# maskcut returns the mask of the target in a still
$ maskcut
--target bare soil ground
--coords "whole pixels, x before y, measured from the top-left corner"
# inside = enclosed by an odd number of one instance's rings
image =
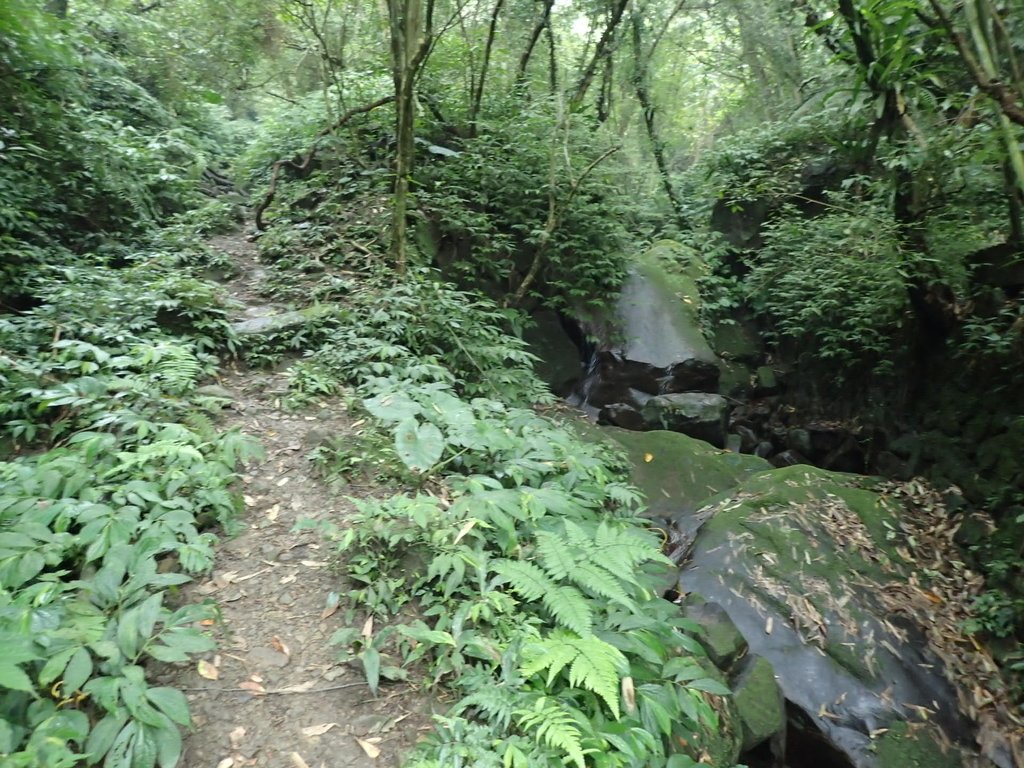
[[[195,729],[187,735],[181,765],[185,768],[344,768],[350,766],[396,766],[430,725],[428,696],[407,684],[384,686],[376,698],[368,690],[360,669],[337,661],[338,653],[328,640],[344,623],[344,596],[339,610],[328,607],[329,594],[346,591],[328,543],[317,532],[292,530],[298,520],[308,518],[342,522],[353,506],[316,475],[306,455],[327,436],[351,434],[350,422],[341,403],[328,404],[311,414],[281,410],[287,374],[229,368],[220,382],[234,396],[234,404],[224,412],[223,428],[236,427],[257,439],[267,452],[261,463],[248,466],[241,480],[246,507],[236,535],[223,537],[213,574],[185,588],[185,600],[215,600],[223,620],[212,628],[220,646],[193,667],[170,670],[163,681],[184,689],[192,707]],[[261,276],[254,245],[239,234],[215,238],[209,245],[231,255],[241,271],[225,288],[243,307],[238,310],[239,320],[267,301],[258,295]],[[387,494],[387,488],[368,488],[360,492]]]

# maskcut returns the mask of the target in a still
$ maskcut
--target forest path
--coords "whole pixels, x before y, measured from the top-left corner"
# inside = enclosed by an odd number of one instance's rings
[[[351,422],[340,402],[320,409],[315,415],[281,409],[287,386],[287,373],[224,367],[221,383],[234,399],[222,418],[222,428],[237,428],[261,442],[266,457],[244,469],[241,488],[246,506],[235,535],[222,536],[213,573],[185,589],[185,600],[214,600],[222,612],[222,622],[214,628],[219,650],[205,655],[196,667],[175,669],[163,681],[184,690],[191,704],[195,728],[186,736],[182,768],[346,768],[350,766],[398,766],[417,738],[430,727],[424,695],[403,684],[383,687],[376,698],[370,692],[360,669],[338,662],[338,649],[328,643],[333,633],[344,626],[344,611],[328,608],[330,594],[344,591],[343,580],[333,567],[331,547],[315,530],[293,531],[298,519],[342,520],[354,507],[313,473],[307,454],[326,438],[352,434]],[[214,238],[209,245],[230,255],[240,271],[224,288],[243,306],[238,318],[268,301],[258,294],[262,277],[254,246],[241,233]],[[360,494],[389,493],[385,488],[360,488]]]

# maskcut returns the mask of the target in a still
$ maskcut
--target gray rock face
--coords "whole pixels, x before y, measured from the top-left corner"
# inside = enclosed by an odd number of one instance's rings
[[[649,429],[662,429],[679,432],[710,443],[720,448],[725,448],[728,410],[728,402],[721,395],[697,392],[662,395],[652,398],[645,403],[641,411],[644,420]]]
[[[852,486],[849,477],[803,465],[776,469],[753,457],[717,451],[696,440],[669,432],[608,430],[609,437],[625,445],[634,468],[631,478],[652,501],[653,514],[670,521],[670,556],[681,565],[677,593],[685,595],[683,614],[700,626],[694,633],[733,691],[744,747],[768,736],[774,749],[778,694],[768,675],[769,665],[790,713],[807,726],[788,730],[793,749],[824,747],[829,757],[816,764],[866,768],[1009,768],[1014,765],[1001,731],[990,738],[957,706],[962,690],[946,680],[944,654],[934,646],[933,603],[922,599],[913,610],[914,572],[886,534],[898,528],[905,511],[876,491]]]
[[[308,318],[304,312],[298,311],[290,311],[277,314],[268,314],[255,317],[232,324],[233,331],[240,336],[251,335],[267,335],[279,332],[288,328],[299,326],[307,322]]]
[[[637,260],[613,308],[584,318],[581,323],[583,335],[595,341],[589,369],[577,389],[578,402],[598,410],[616,404],[642,406],[642,402],[634,404],[636,392],[659,395],[687,392],[718,392],[721,373],[718,360],[701,332],[698,317],[700,299],[696,279],[700,266],[695,257],[678,244],[663,242]],[[689,259],[690,267],[679,267]]]

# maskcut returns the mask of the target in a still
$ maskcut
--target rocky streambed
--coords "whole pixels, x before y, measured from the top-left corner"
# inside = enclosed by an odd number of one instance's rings
[[[667,548],[680,570],[666,588],[708,651],[708,667],[735,691],[724,707],[719,738],[702,747],[715,765],[786,766],[790,768],[930,768],[1022,765],[1024,725],[1007,700],[994,664],[985,651],[961,631],[966,605],[982,585],[961,560],[953,539],[964,518],[947,511],[947,498],[919,482],[890,483],[810,466],[800,450],[746,434],[734,385],[771,389],[771,371],[746,369],[718,358],[699,332],[695,258],[677,246],[663,242],[639,260],[614,310],[602,316],[582,316],[577,327],[543,316],[534,346],[544,359],[539,372],[598,423],[577,425],[594,439],[614,441],[630,457],[634,482],[647,493],[651,521],[665,532]],[[784,439],[821,443],[836,462],[843,454],[846,437],[804,430]]]

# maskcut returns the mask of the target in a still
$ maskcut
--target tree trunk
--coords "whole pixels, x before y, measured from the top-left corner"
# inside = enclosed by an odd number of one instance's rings
[[[497,25],[505,0],[497,0],[492,11],[480,74],[471,98],[469,129],[471,138],[477,136],[477,124],[482,102],[485,82],[488,72],[493,44],[495,38]]]
[[[544,0],[544,6],[540,17],[534,26],[528,39],[527,46],[522,55],[517,66],[515,81],[517,88],[521,88],[525,83],[526,77],[526,71],[533,51],[542,33],[549,23],[551,11],[555,0]]]
[[[644,52],[642,36],[642,20],[638,12],[634,10],[631,18],[634,59],[633,85],[641,110],[647,135],[650,142],[660,181],[672,208],[678,227],[683,231],[689,231],[691,226],[685,215],[681,201],[671,179],[665,154],[664,144],[657,129],[655,108],[649,87],[649,65],[654,46],[648,51]]]
[[[579,80],[572,96],[569,101],[569,111],[574,111],[581,106],[596,76],[599,65],[614,52],[616,40],[617,27],[630,0],[614,0],[614,4],[610,12],[605,28],[590,60]]]
[[[407,216],[410,182],[414,166],[414,138],[415,86],[432,41],[433,0],[426,0],[425,8],[422,0],[388,0],[389,21],[396,110],[396,145],[395,178],[390,253],[397,272],[404,276],[408,267],[408,245]]]

